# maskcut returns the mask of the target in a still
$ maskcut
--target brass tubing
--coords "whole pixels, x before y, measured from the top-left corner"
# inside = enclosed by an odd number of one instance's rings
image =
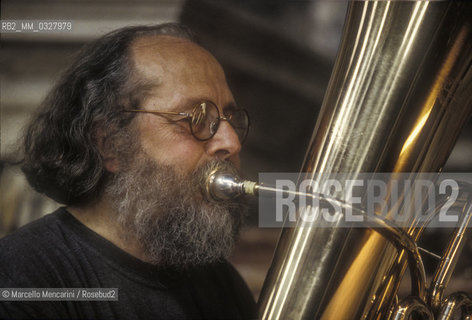
[[[422,320],[434,320],[434,316],[431,310],[422,300],[415,297],[407,297],[398,303],[395,309],[392,314],[391,320],[408,320],[415,313],[419,315]]]
[[[422,320],[434,320],[434,316],[431,310],[422,300],[415,297],[407,297],[398,303],[395,309],[392,313],[390,320],[407,320],[415,313],[419,315]]]
[[[451,294],[444,302],[438,315],[437,320],[452,320],[455,312],[459,309],[461,310],[463,319],[472,319],[472,301],[470,297],[466,294],[462,292],[456,292],[458,293]]]
[[[458,226],[454,231],[450,242],[443,255],[440,263],[434,275],[431,283],[428,301],[436,313],[442,305],[443,293],[448,284],[456,263],[459,257],[466,239],[465,235],[467,227],[471,226],[472,218],[472,201],[462,201],[462,210],[461,220]]]
[[[207,179],[206,185],[207,195],[215,201],[222,201],[238,197],[245,194],[256,196],[261,194],[270,197],[285,196],[289,195],[300,196],[317,200],[320,207],[330,206],[334,205],[342,209],[339,218],[341,219],[347,209],[356,214],[364,216],[370,225],[375,225],[370,228],[383,236],[399,250],[405,250],[408,258],[407,260],[410,268],[412,293],[421,300],[425,300],[426,296],[425,287],[426,277],[422,260],[415,242],[406,232],[391,222],[380,217],[368,215],[365,211],[351,205],[350,203],[340,200],[318,193],[309,193],[280,189],[270,186],[261,185],[251,181],[242,181],[237,177],[229,173],[215,170],[210,173]]]
[[[349,6],[341,44],[332,75],[301,171],[308,173],[300,179],[312,179],[318,173],[349,173],[348,179],[355,179],[361,172],[438,172],[444,164],[462,128],[472,111],[472,3],[449,1],[352,1]],[[259,299],[260,315],[265,319],[385,319],[393,303],[405,268],[406,258],[385,238],[372,230],[359,228],[339,228],[335,223],[326,228],[308,227],[302,220],[293,228],[283,230]],[[411,226],[405,229],[415,240],[421,235],[416,221],[411,221]]]

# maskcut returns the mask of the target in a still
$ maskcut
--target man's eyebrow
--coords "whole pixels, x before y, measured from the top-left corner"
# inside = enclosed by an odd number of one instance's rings
[[[177,104],[177,105],[174,109],[174,111],[179,112],[191,112],[196,105],[202,102],[207,101],[211,102],[215,104],[212,100],[204,97],[188,97],[190,98],[186,98]]]
[[[173,111],[178,112],[191,112],[195,106],[204,100],[197,98],[186,98],[177,104],[173,110]]]
[[[233,101],[233,102],[228,103],[226,104],[222,107],[223,111],[230,110],[234,110],[239,108],[240,107],[236,104],[237,103]]]
[[[183,100],[173,109],[173,111],[178,112],[191,112],[196,105],[202,102],[206,101],[211,102],[216,105],[216,103],[210,99],[206,97],[191,97]],[[230,102],[222,106],[222,109],[224,113],[224,111],[238,109],[238,105],[234,102]]]

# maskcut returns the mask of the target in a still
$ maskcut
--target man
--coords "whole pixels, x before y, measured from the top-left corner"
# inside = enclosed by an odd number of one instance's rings
[[[46,99],[40,111],[32,122],[25,137],[25,157],[22,168],[33,188],[68,206],[18,230],[0,241],[0,288],[118,288],[118,301],[10,301],[0,303],[0,318],[146,319],[253,318],[255,313],[255,305],[248,289],[238,274],[225,260],[232,248],[240,227],[243,205],[237,202],[217,203],[208,200],[202,191],[202,183],[211,168],[220,167],[236,171],[240,164],[238,154],[248,129],[247,113],[236,106],[222,69],[213,56],[197,44],[189,30],[177,23],[148,27],[134,27],[118,30],[99,39],[85,49]]]

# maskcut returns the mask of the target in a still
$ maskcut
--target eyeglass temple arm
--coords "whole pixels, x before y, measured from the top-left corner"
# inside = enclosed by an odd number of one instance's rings
[[[179,115],[189,117],[191,117],[191,114],[186,113],[182,112],[178,112],[162,111],[154,111],[135,109],[126,109],[123,111],[128,112],[132,112],[145,113],[160,114]]]

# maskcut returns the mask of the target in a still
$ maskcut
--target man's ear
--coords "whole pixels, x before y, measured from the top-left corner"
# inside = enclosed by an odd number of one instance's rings
[[[111,173],[115,173],[119,172],[120,168],[120,162],[118,156],[116,152],[116,148],[114,148],[114,143],[112,143],[111,138],[105,134],[103,129],[98,126],[95,128],[94,133],[95,139],[100,153],[103,161],[104,168]]]

